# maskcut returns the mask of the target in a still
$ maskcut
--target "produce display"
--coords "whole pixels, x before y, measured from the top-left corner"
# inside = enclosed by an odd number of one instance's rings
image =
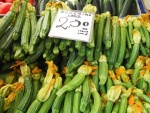
[[[18,0],[15,0],[7,13],[0,20],[0,99],[0,113],[49,113],[82,113],[80,112],[89,113],[149,113],[150,111],[150,67],[149,69],[150,61],[150,21],[148,13],[136,16],[131,15],[127,15],[126,8],[120,8],[124,11],[119,11],[120,4],[117,6],[117,10],[115,11],[106,8],[110,8],[108,4],[113,3],[113,0],[103,0],[103,10],[107,9],[103,12],[97,13],[98,9],[95,5],[91,5],[96,1],[87,0],[86,2],[75,1],[76,9],[81,10],[84,12],[92,13],[96,13],[92,33],[92,41],[88,43],[84,42],[57,38],[47,36],[50,30],[59,9],[72,10],[71,2],[66,3],[61,1],[56,2],[48,1],[39,16],[37,16],[37,9],[27,0],[22,1]],[[126,7],[129,6],[128,0],[118,0],[126,5]],[[82,2],[86,3],[81,8]],[[116,15],[112,13],[116,11]],[[117,11],[121,12],[123,13],[117,13]]]

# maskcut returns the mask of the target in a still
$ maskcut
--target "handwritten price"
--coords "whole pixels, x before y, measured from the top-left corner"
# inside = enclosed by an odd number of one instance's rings
[[[59,28],[60,27],[64,29],[65,30],[67,30],[67,28],[74,27],[80,27],[78,26],[83,25],[85,27],[89,25],[89,22],[86,22],[86,21],[82,23],[81,22],[80,20],[76,19],[72,21],[69,22],[69,26],[67,25],[68,19],[69,21],[68,17],[61,17],[60,19],[59,17],[59,22],[61,22],[61,24],[60,25],[56,25],[56,28]]]

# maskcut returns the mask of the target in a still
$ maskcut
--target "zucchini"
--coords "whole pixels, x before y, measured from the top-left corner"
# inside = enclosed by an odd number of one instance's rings
[[[26,112],[26,111],[28,108],[31,101],[32,94],[33,90],[32,84],[32,80],[30,76],[26,76],[25,79],[25,91],[24,95],[19,104],[17,108],[17,110],[23,112],[23,113]]]
[[[121,11],[119,15],[119,17],[124,17],[128,14],[128,10],[129,11],[133,1],[135,0],[125,0]]]
[[[29,49],[29,42],[30,36],[31,26],[29,18],[29,14],[30,13],[26,12],[26,16],[25,20],[22,31],[21,38],[21,45],[25,53],[27,53]]]
[[[119,52],[119,48],[120,44],[119,46],[120,40],[120,28],[118,20],[118,17],[116,16],[114,16],[112,22],[112,27],[113,25],[112,32],[112,47],[110,48],[110,52],[108,56],[108,59],[109,69],[112,69],[114,66],[116,62],[118,53]]]
[[[125,0],[116,0],[116,3],[117,15],[119,15],[122,9],[122,7],[124,3]]]
[[[108,10],[112,15],[112,5],[110,0],[103,0],[103,13],[107,12]]]
[[[29,64],[33,62],[39,58],[40,56],[41,54],[42,56],[43,51],[44,53],[45,48],[44,44],[45,46],[45,40],[40,40],[42,41],[38,43],[40,44],[37,45],[37,51],[35,51],[35,53],[31,55],[30,55],[24,59],[27,64]]]
[[[17,17],[16,18],[16,19],[13,30],[12,38],[13,40],[17,40],[19,37],[21,33],[25,19],[26,8],[27,6],[27,1],[22,1],[21,4],[21,8]]]
[[[0,23],[0,37],[3,35],[6,30],[11,24],[16,16],[17,12],[18,14],[19,5],[20,7],[20,2],[21,1],[17,0],[15,1],[14,1],[11,7],[9,12],[4,16]]]

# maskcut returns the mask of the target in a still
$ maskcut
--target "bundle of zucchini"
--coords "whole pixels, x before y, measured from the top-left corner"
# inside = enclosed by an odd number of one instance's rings
[[[108,11],[112,14],[110,15],[121,17],[125,17],[125,16],[130,14],[131,15],[138,15],[140,14],[138,3],[136,0],[75,0],[74,3],[75,1],[74,5],[72,2],[68,1],[67,0],[67,5],[73,10],[82,10],[82,8],[88,4],[92,4],[92,5],[96,6],[97,9],[96,14],[99,14],[104,13]]]
[[[85,7],[87,4],[91,4],[95,6],[96,6],[97,9],[96,14],[99,14],[104,13],[108,11],[114,16],[125,17],[125,16],[130,14],[131,15],[137,15],[141,14],[137,0],[74,0],[74,2],[71,0],[58,0],[61,1],[66,2],[66,4],[71,8],[69,9],[76,10],[82,10],[84,6]],[[36,7],[37,15],[41,15],[40,14],[45,8],[46,3],[50,0],[37,0],[37,2],[35,6]],[[59,1],[57,0],[52,0],[55,1]]]

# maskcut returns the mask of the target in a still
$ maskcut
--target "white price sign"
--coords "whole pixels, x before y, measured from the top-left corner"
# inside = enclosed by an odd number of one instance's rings
[[[93,27],[94,21],[94,15],[95,17],[94,13],[86,13],[79,11],[73,11],[59,10],[57,14],[54,22],[48,35],[50,37],[60,38],[64,39],[75,40],[79,40],[85,42],[90,42],[91,40]]]

